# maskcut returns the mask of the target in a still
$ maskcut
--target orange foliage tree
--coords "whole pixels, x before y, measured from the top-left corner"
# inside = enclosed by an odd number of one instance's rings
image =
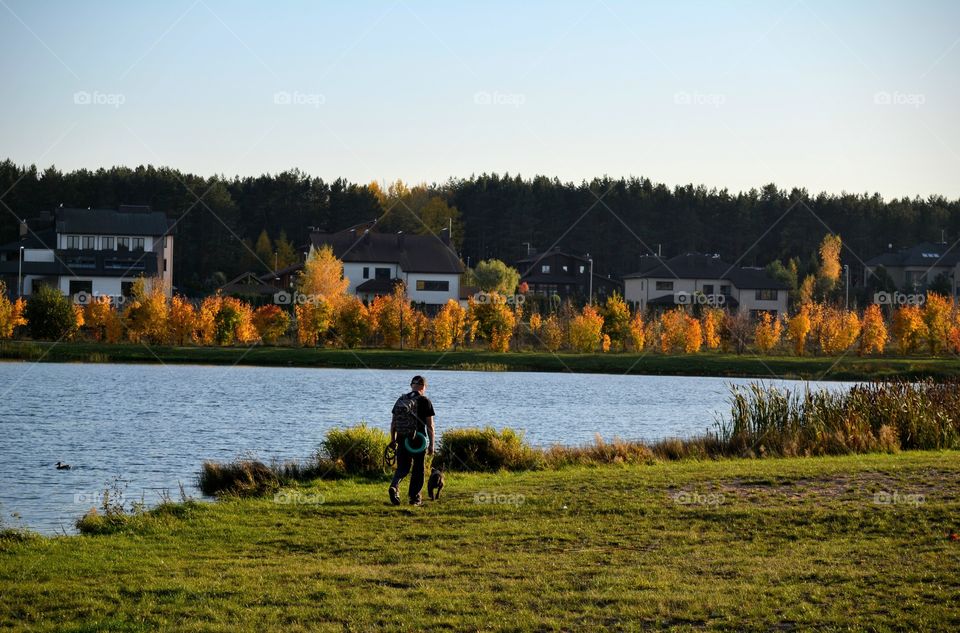
[[[604,318],[592,305],[585,305],[581,312],[572,319],[569,326],[570,345],[573,350],[582,353],[587,353],[596,351],[603,341],[603,334]]]
[[[387,347],[395,347],[399,345],[402,337],[405,342],[410,337],[413,330],[413,309],[405,293],[403,284],[397,284],[390,295],[377,296],[369,307],[371,330],[376,333]]]
[[[754,338],[757,348],[761,354],[768,354],[779,344],[782,334],[782,323],[781,319],[773,317],[769,312],[763,312],[757,322],[754,331]]]
[[[123,322],[113,305],[109,296],[102,295],[100,296],[92,296],[83,309],[83,322],[97,341],[105,341],[109,343],[116,343],[121,339],[123,332]]]
[[[905,305],[895,311],[892,323],[892,333],[901,354],[906,354],[915,352],[927,334],[922,309],[917,305]]]
[[[182,346],[186,344],[188,340],[195,340],[197,329],[197,311],[189,300],[179,295],[174,295],[171,300],[168,322],[168,332],[172,344]]]
[[[923,320],[926,327],[926,338],[929,350],[932,355],[938,354],[949,345],[949,338],[953,308],[952,302],[942,295],[932,292],[927,294],[926,300],[923,309]]]
[[[703,309],[701,317],[701,327],[703,334],[704,343],[708,349],[715,350],[719,348],[721,343],[721,331],[724,314],[724,309],[712,306],[708,306]]]
[[[861,355],[873,353],[879,354],[883,352],[888,339],[888,334],[882,313],[878,305],[872,304],[865,310],[861,325],[860,347],[859,352]]]
[[[369,311],[366,305],[356,296],[348,295],[343,300],[335,316],[334,325],[339,341],[348,348],[358,347],[366,341],[371,332],[371,321]]]
[[[787,320],[787,337],[793,347],[794,352],[797,356],[801,356],[805,353],[807,339],[811,329],[811,308],[810,304],[806,303],[800,306],[800,310]]]
[[[289,328],[291,320],[289,314],[277,305],[269,304],[258,308],[253,312],[252,322],[257,334],[265,343],[272,344],[285,334]]]
[[[12,302],[6,297],[6,286],[2,280],[0,280],[0,339],[7,339],[12,337],[15,328],[21,325],[26,325],[26,319],[24,318],[25,302],[22,297]]]
[[[445,351],[463,344],[467,317],[466,312],[459,302],[450,298],[433,320],[433,347],[438,350]],[[533,315],[539,319],[539,314]]]

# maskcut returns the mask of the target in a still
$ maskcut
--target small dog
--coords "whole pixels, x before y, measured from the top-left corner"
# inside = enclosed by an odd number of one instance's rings
[[[441,491],[444,486],[444,473],[438,468],[432,466],[428,482],[428,495],[431,500],[439,500]]]

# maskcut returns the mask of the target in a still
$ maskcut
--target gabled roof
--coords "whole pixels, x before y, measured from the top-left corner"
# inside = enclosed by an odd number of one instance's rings
[[[16,251],[22,246],[26,249],[31,249],[48,250],[55,249],[57,245],[56,235],[53,228],[48,228],[29,232],[20,240],[7,243],[0,246],[0,251]]]
[[[163,212],[155,212],[146,207],[127,207],[120,210],[104,209],[92,209],[60,208],[55,211],[57,232],[63,234],[96,234],[158,236],[167,234],[173,224]]]
[[[666,260],[656,256],[646,257],[639,271],[624,276],[624,279],[647,278],[670,279],[713,279],[729,281],[739,289],[789,289],[785,283],[770,276],[765,270],[758,268],[741,268],[729,265],[721,260],[719,256],[694,253],[687,253]]]
[[[445,274],[460,274],[465,270],[458,256],[449,245],[439,238],[433,235],[393,234],[348,230],[335,233],[314,232],[310,234],[311,244],[315,249],[327,244],[332,247],[335,255],[345,262],[360,263],[397,263],[406,272]]]
[[[928,242],[924,242],[911,247],[902,249],[896,252],[888,252],[866,260],[865,265],[873,267],[877,266],[892,267],[954,267],[960,260],[960,246],[951,247],[947,244],[936,244]]]

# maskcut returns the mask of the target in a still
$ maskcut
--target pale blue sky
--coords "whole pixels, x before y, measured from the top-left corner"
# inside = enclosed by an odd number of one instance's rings
[[[960,197],[960,9],[959,2],[828,2],[821,0],[733,2],[418,2],[412,1],[318,3],[194,1],[80,3],[0,0],[0,61],[4,86],[0,109],[0,157],[64,169],[154,163],[203,174],[253,175],[296,167],[325,179],[437,181],[484,172],[543,174],[575,181],[596,176],[643,176],[672,185],[693,182],[739,190],[769,182],[821,191],[879,192],[886,196],[941,194]]]

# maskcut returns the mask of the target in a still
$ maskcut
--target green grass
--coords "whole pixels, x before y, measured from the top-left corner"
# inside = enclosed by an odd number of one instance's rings
[[[843,357],[813,357],[736,355],[710,352],[689,355],[633,354],[552,354],[545,352],[518,352],[498,353],[472,349],[447,352],[416,350],[361,349],[357,350],[278,347],[181,347],[71,342],[56,344],[32,341],[0,341],[0,358],[60,362],[123,362],[207,364],[400,369],[471,369],[505,371],[573,372],[654,375],[691,375],[702,376],[855,380],[902,378],[911,379],[927,377],[941,379],[960,376],[960,359],[954,357],[890,356],[861,358],[853,354]]]
[[[448,474],[443,500],[417,508],[387,505],[384,482],[347,479],[282,490],[279,498],[227,499],[211,504],[172,505],[128,522],[124,531],[106,535],[36,539],[14,535],[0,540],[0,628],[64,631],[177,629],[217,631],[524,630],[575,630],[669,628],[680,630],[957,630],[960,626],[960,543],[946,537],[960,527],[960,452],[910,452],[901,454],[795,459],[685,461],[645,465],[582,467],[520,473]],[[877,492],[896,498],[899,503],[877,503]]]

